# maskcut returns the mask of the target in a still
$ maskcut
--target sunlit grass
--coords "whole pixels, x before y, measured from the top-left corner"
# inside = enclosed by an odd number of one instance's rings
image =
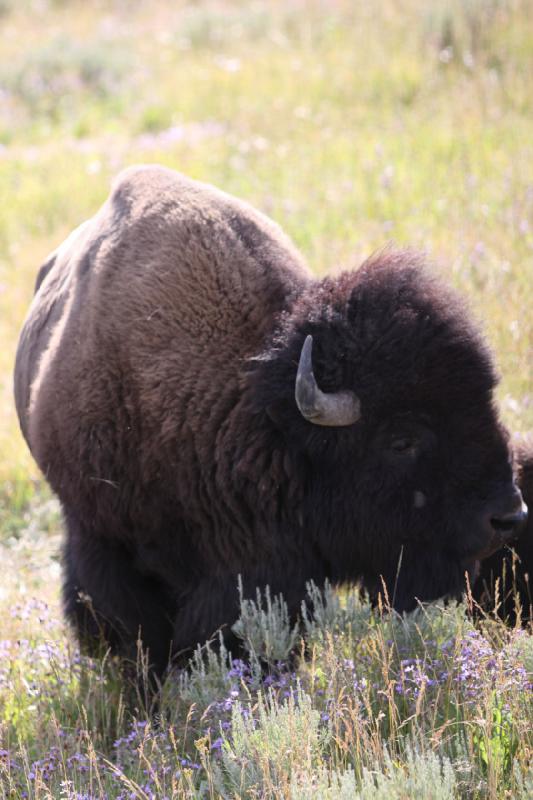
[[[247,604],[235,633],[243,638],[244,653],[238,660],[210,648],[198,653],[187,672],[169,674],[161,690],[156,711],[149,709],[112,659],[91,660],[79,655],[58,618],[57,596],[48,590],[39,601],[26,589],[5,615],[5,637],[0,644],[0,797],[187,798],[223,797],[308,798],[313,797],[399,798],[527,798],[531,787],[533,646],[529,633],[509,629],[489,618],[475,627],[464,606],[429,606],[404,619],[374,610],[353,591],[342,595],[310,589],[315,611],[307,611],[299,630],[291,628],[282,602]],[[8,590],[23,586],[33,569],[48,580],[58,566],[46,551],[49,536],[25,534],[10,561],[19,571]],[[40,566],[23,548],[38,548]]]

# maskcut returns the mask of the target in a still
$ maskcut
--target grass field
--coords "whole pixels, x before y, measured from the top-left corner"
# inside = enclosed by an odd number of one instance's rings
[[[423,249],[469,300],[494,349],[502,377],[498,397],[503,418],[514,432],[533,428],[533,0],[430,0],[239,2],[0,0],[0,562],[0,798],[290,797],[295,798],[529,798],[533,796],[532,694],[533,642],[530,632],[509,631],[491,619],[473,629],[464,610],[433,607],[409,620],[381,619],[354,595],[330,596],[321,616],[291,634],[284,626],[279,607],[265,620],[257,609],[244,608],[242,634],[249,647],[249,662],[233,664],[222,655],[168,680],[155,718],[125,690],[115,664],[81,659],[58,618],[60,516],[20,437],[12,400],[12,368],[18,333],[31,298],[36,271],[48,252],[104,201],[112,176],[128,163],[161,162],[245,198],[283,224],[318,274],[357,265],[366,255],[392,241]],[[310,656],[288,660],[290,648],[305,632]],[[257,669],[258,654],[271,664],[270,676]]]

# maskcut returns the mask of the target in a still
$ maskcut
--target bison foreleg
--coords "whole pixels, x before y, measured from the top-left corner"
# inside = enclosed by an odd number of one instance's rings
[[[235,658],[240,652],[241,646],[236,636],[232,632],[232,626],[238,618],[240,610],[239,589],[239,575],[232,575],[206,578],[201,581],[180,608],[177,614],[174,627],[173,649],[176,656],[189,654],[196,646],[216,637],[220,630],[226,646],[232,653]],[[301,557],[297,563],[289,559],[284,563],[278,562],[274,564],[264,565],[242,576],[242,591],[245,598],[256,599],[256,588],[263,590],[268,585],[272,597],[281,593],[286,602],[291,620],[295,621],[301,609],[302,602],[306,597],[306,584],[311,579],[320,586],[328,576],[322,563],[318,560],[304,561]]]
[[[86,530],[67,516],[67,539],[64,554],[64,571],[63,600],[66,615],[74,626],[82,647],[91,654],[98,654],[102,645],[127,658],[136,659],[139,641],[148,652],[149,661],[158,674],[162,674],[168,663],[172,633],[172,619],[176,609],[159,581],[138,571],[126,547]]]

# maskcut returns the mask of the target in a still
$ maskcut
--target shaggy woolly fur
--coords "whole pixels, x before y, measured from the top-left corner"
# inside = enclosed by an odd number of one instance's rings
[[[227,633],[238,612],[237,575],[242,574],[244,596],[254,596],[256,584],[283,593],[292,614],[298,613],[307,580],[341,582],[360,578],[374,595],[385,582],[391,603],[402,611],[422,601],[461,591],[465,574],[499,537],[490,521],[517,502],[505,431],[499,423],[492,396],[495,378],[491,357],[462,302],[411,253],[384,251],[356,271],[316,281],[280,228],[246,204],[167,169],[149,166],[122,172],[103,208],[69,237],[40,270],[37,292],[20,340],[16,370],[16,401],[23,431],[36,460],[62,502],[66,526],[64,603],[82,638],[103,633],[111,644],[126,654],[133,651],[139,628],[157,669],[162,670],[170,654],[190,649],[222,627]],[[352,390],[360,400],[361,418],[351,426],[324,428],[305,419],[295,404],[295,378],[304,338],[313,334],[313,368],[322,391]]]

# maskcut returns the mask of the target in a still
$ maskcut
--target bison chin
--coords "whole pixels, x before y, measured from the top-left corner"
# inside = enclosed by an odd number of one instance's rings
[[[369,593],[373,602],[381,604],[400,613],[413,611],[419,604],[437,600],[460,599],[467,585],[467,581],[472,585],[477,567],[475,561],[462,563],[444,555],[427,550],[423,552],[418,548],[405,547],[401,552],[398,559],[396,569],[392,569],[385,575],[380,575],[377,581],[366,579],[365,583],[369,588]]]
[[[504,553],[509,551],[507,545],[514,543],[527,519],[527,509],[520,496],[521,510],[516,516],[517,522],[504,534],[497,530],[486,537],[486,542],[483,548],[464,553],[440,551],[434,547],[421,547],[420,543],[409,543],[402,548],[396,562],[386,575],[380,576],[381,585],[378,589],[387,595],[386,599],[394,609],[400,612],[409,611],[416,607],[419,602],[429,602],[441,598],[460,599],[465,590],[474,587],[480,578],[483,563],[487,564],[493,560],[500,565]]]
[[[477,516],[477,523],[463,526],[467,533],[464,537],[456,536],[456,548],[446,551],[412,542],[404,545],[397,559],[396,568],[390,569],[388,575],[381,578],[383,589],[391,606],[400,612],[412,610],[420,602],[432,601],[438,598],[449,598],[460,599],[465,590],[479,585],[480,576],[487,573],[486,566],[491,563],[503,567],[511,545],[520,545],[523,541],[523,534],[529,511],[518,486],[512,481],[505,491],[496,495],[489,507]]]

